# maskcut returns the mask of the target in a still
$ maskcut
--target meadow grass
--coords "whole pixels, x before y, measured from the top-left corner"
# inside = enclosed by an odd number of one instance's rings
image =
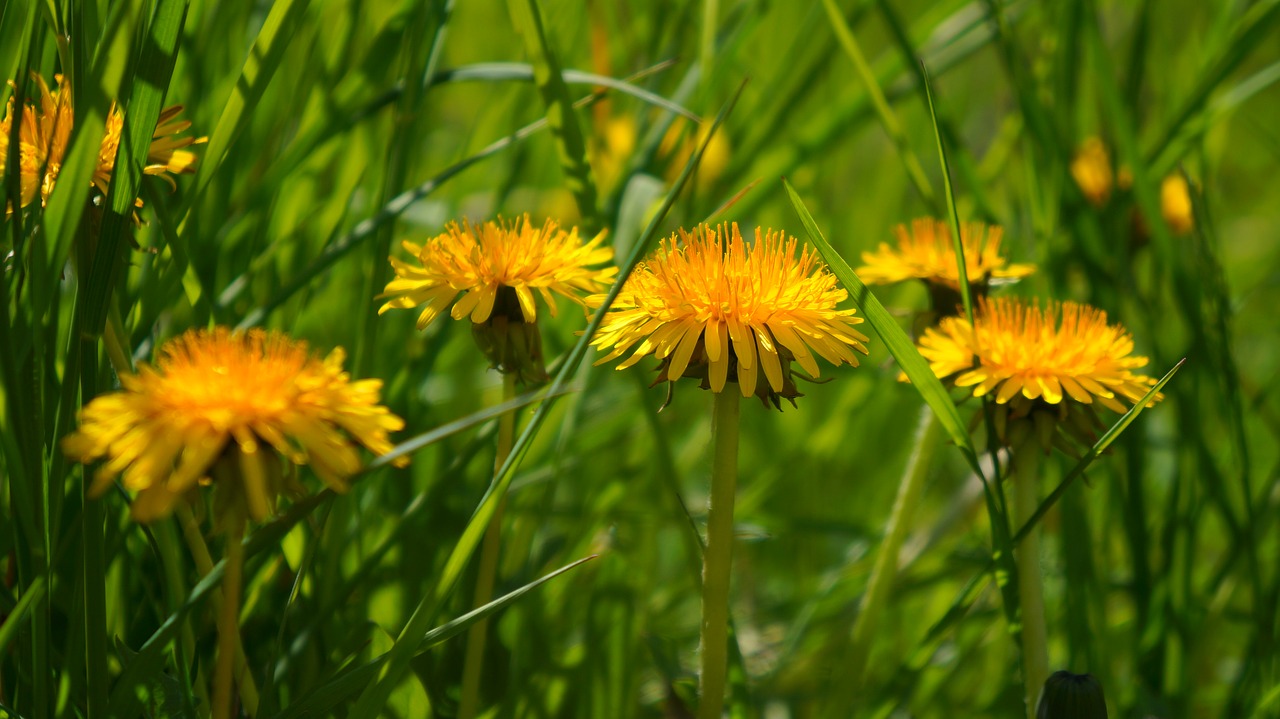
[[[414,312],[377,312],[402,239],[422,243],[451,220],[530,216],[607,234],[621,278],[673,231],[711,220],[782,229],[819,249],[871,336],[861,368],[830,367],[783,413],[741,401],[725,709],[732,717],[1025,717],[1020,574],[1041,570],[1048,668],[1094,675],[1113,718],[1280,717],[1280,412],[1276,400],[1280,133],[1280,2],[825,1],[821,3],[381,0],[220,3],[206,0],[12,1],[0,8],[0,65],[14,109],[39,98],[34,75],[74,82],[74,122],[51,194],[5,216],[0,230],[0,717],[210,717],[220,656],[232,657],[235,711],[256,717],[449,717],[464,711],[492,717],[686,717],[698,708],[703,548],[713,462],[712,398],[691,379],[650,389],[656,360],[616,373],[588,344],[603,319],[561,299],[557,317],[538,312],[549,381],[512,388],[480,353],[463,323],[444,317],[417,331]],[[149,524],[133,521],[123,485],[89,499],[94,468],[65,455],[59,442],[78,427],[77,411],[186,329],[216,326],[281,329],[322,355],[342,346],[352,379],[381,378],[381,402],[405,420],[393,453],[367,461],[348,492],[336,492],[303,467],[297,494],[230,551],[211,500]],[[854,273],[861,253],[891,240],[894,226],[928,215],[948,222],[961,256],[960,224],[975,219],[1004,227],[1004,255],[1040,269],[1000,294],[1091,303],[1131,332],[1164,401],[1104,417],[1092,449],[1039,457],[1036,495],[1015,500],[1008,454],[995,441],[994,410],[937,379],[915,346],[930,299],[918,282],[871,289]],[[176,189],[142,171],[161,108],[181,103],[197,137],[195,172],[174,175]],[[1117,174],[1105,203],[1090,203],[1071,170],[1086,138],[1101,137]],[[125,110],[119,152],[106,194],[91,181],[114,99]],[[1185,233],[1164,220],[1163,181],[1185,177],[1194,226]],[[21,207],[19,152],[10,151],[0,172],[9,207]],[[490,562],[479,561],[490,522],[499,529]],[[475,587],[489,574],[494,599],[477,608]],[[956,301],[971,318],[976,302],[963,282]],[[1040,542],[1037,558],[1017,553],[1028,536]],[[219,630],[234,615],[241,648]],[[464,689],[466,656],[479,671]]]

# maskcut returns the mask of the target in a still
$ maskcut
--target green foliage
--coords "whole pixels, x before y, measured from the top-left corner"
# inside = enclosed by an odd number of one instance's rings
[[[1118,418],[1081,460],[1058,454],[1043,460],[1042,540],[1051,669],[1091,674],[1103,685],[1110,717],[1265,717],[1280,705],[1280,560],[1278,267],[1280,107],[1280,3],[965,1],[783,3],[382,0],[23,2],[0,7],[0,99],[32,100],[35,74],[75,82],[75,123],[52,197],[0,219],[0,716],[209,716],[222,539],[212,533],[213,570],[203,575],[176,519],[145,527],[130,520],[125,490],[85,498],[86,468],[64,458],[58,441],[77,426],[76,411],[174,335],[211,324],[282,329],[323,351],[344,346],[353,377],[383,379],[383,400],[407,425],[395,438],[408,468],[372,458],[349,493],[335,494],[303,468],[299,479],[309,490],[247,536],[241,625],[246,665],[261,693],[258,717],[447,717],[456,714],[463,650],[457,634],[488,615],[481,707],[495,717],[677,717],[696,705],[701,537],[710,468],[710,396],[681,381],[666,404],[645,363],[623,373],[592,366],[588,340],[600,321],[567,302],[540,322],[552,380],[507,404],[463,324],[444,317],[418,333],[412,311],[375,312],[401,238],[421,243],[450,219],[521,215],[608,230],[623,277],[661,237],[707,218],[782,228],[817,245],[874,332],[862,368],[832,370],[782,415],[743,403],[730,651],[731,716],[845,716],[843,662],[923,405],[933,409],[945,431],[903,535],[898,570],[870,638],[857,716],[1018,716],[1023,702],[1007,555],[1029,529],[1005,524],[1002,454],[987,450],[978,402],[956,403],[910,343],[927,295],[915,285],[869,290],[854,275],[857,256],[891,239],[894,225],[933,213],[1003,225],[1005,254],[1041,270],[1004,293],[1090,302],[1130,329],[1166,399]],[[155,118],[176,103],[199,136],[197,171],[168,185],[143,171]],[[1099,136],[1133,180],[1096,208],[1076,188],[1069,163],[1087,136]],[[495,601],[476,611],[472,554],[502,495],[507,498]],[[125,110],[124,136],[107,198],[89,184],[112,100]],[[1161,219],[1161,180],[1175,172],[1190,180],[1195,230],[1179,236]],[[492,472],[495,417],[515,408],[519,439],[506,467]],[[6,201],[18,198],[16,151],[0,169]]]

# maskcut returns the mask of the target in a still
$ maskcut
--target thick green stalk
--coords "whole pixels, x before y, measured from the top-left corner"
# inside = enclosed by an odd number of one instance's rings
[[[470,719],[476,715],[479,707],[479,687],[488,623],[486,618],[473,624],[468,632],[463,671],[462,685],[458,717],[462,719]],[[487,528],[482,544],[474,604],[477,608],[486,605],[492,598],[498,561],[502,520],[506,502],[504,494]],[[512,448],[514,436],[515,410],[500,417],[497,452],[495,462],[495,472],[499,471],[506,462]],[[515,398],[517,372],[504,373],[502,402],[507,402]]]
[[[1034,719],[1036,701],[1048,675],[1047,634],[1039,556],[1039,529],[1037,525],[1024,537],[1015,552],[1022,628],[1021,633],[1025,694],[1029,719]],[[1015,512],[1018,526],[1024,525],[1034,514],[1039,504],[1037,464],[1040,450],[1039,443],[1033,438],[1027,438],[1013,453],[1013,476]]]
[[[910,518],[923,493],[924,481],[940,437],[941,425],[937,422],[931,409],[926,406],[922,411],[914,448],[899,487],[897,495],[862,603],[861,610],[854,625],[849,659],[844,672],[849,692],[856,691],[862,682],[878,620],[896,576],[901,547],[906,536]]]
[[[712,425],[713,457],[706,548],[704,554],[701,634],[701,663],[699,719],[720,719],[723,707],[728,665],[729,594],[731,577],[735,496],[737,479],[738,427],[740,396],[735,385],[715,394]]]
[[[214,681],[213,719],[232,719],[232,707],[233,677],[235,650],[239,640],[238,628],[239,610],[239,600],[242,588],[244,555],[242,543],[245,530],[245,518],[242,512],[232,510],[227,533],[225,549],[226,569],[223,579],[223,602],[219,614],[218,637],[218,654],[216,662]]]

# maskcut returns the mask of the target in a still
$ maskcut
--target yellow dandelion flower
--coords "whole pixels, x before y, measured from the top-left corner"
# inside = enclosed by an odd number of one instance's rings
[[[913,279],[924,280],[932,284],[945,286],[955,290],[959,290],[959,268],[949,223],[931,218],[920,218],[913,221],[910,230],[904,224],[895,227],[898,243],[897,249],[882,242],[876,252],[862,252],[863,265],[857,269],[857,274],[868,284],[887,284]],[[972,222],[961,225],[961,237],[964,248],[967,280],[971,284],[984,284],[993,278],[1017,280],[1033,273],[1036,266],[1029,264],[1009,264],[1000,253],[1003,231],[1001,227]]]
[[[449,223],[441,234],[421,245],[405,240],[402,245],[417,261],[416,265],[390,257],[396,275],[378,298],[390,298],[379,310],[379,315],[390,309],[409,309],[425,304],[416,324],[422,330],[452,304],[451,316],[455,319],[470,318],[476,341],[493,366],[505,373],[516,373],[523,382],[545,380],[537,322],[536,290],[555,317],[557,293],[585,307],[581,294],[597,292],[613,280],[617,267],[593,267],[612,260],[612,249],[603,245],[604,231],[587,243],[580,240],[576,227],[566,232],[550,219],[538,228],[527,215],[513,222],[491,221],[478,225]]]
[[[380,455],[393,448],[386,435],[403,427],[403,421],[379,404],[380,379],[352,381],[342,367],[346,355],[338,348],[322,360],[312,354],[305,343],[276,332],[233,333],[224,327],[210,331],[193,329],[162,347],[156,366],[140,365],[137,374],[121,376],[122,390],[95,398],[79,412],[80,428],[62,441],[63,452],[77,461],[107,460],[94,474],[91,495],[101,495],[119,475],[126,489],[138,492],[132,506],[134,518],[144,522],[167,516],[176,504],[199,483],[213,482],[221,493],[243,502],[250,516],[261,519],[270,515],[285,481],[280,459],[296,465],[309,464],[326,484],[337,491],[346,491],[349,479],[362,465],[355,442]]]
[[[789,364],[794,360],[812,377],[820,375],[814,352],[835,365],[859,365],[854,350],[866,354],[868,337],[851,328],[862,322],[853,309],[840,310],[835,307],[848,296],[808,245],[796,256],[798,241],[779,232],[756,230],[755,243],[748,247],[735,224],[715,228],[705,225],[674,235],[631,274],[592,343],[607,353],[597,364],[608,362],[631,352],[617,367],[624,370],[650,355],[662,361],[660,380],[675,381],[686,375],[703,378],[704,386],[719,394],[732,374],[743,396],[757,394],[758,373],[764,371],[767,387],[761,387],[762,398],[796,397]]]
[[[1100,207],[1108,202],[1114,183],[1114,179],[1110,156],[1104,143],[1098,137],[1090,137],[1084,141],[1070,164],[1070,171],[1085,198],[1096,207]]]
[[[35,75],[39,96],[37,105],[27,104],[21,109],[19,134],[21,206],[26,207],[39,194],[42,206],[46,204],[53,190],[67,151],[74,122],[71,85],[60,76],[54,76],[59,86],[52,91],[41,76]],[[161,176],[172,185],[176,183],[167,175],[193,172],[196,158],[186,147],[207,141],[206,137],[177,137],[190,127],[190,122],[176,120],[182,106],[173,106],[162,111],[149,148],[144,174]],[[107,193],[125,119],[113,101],[110,110],[91,183],[103,194]],[[0,128],[0,180],[5,172],[13,113],[13,99],[11,98]]]
[[[1045,308],[1008,297],[994,299],[980,298],[973,325],[961,317],[945,317],[937,328],[930,328],[920,340],[920,351],[939,378],[953,377],[957,387],[973,387],[972,395],[978,397],[994,393],[997,404],[1011,403],[1026,413],[1036,401],[1058,406],[1068,400],[1087,405],[1095,401],[1116,412],[1127,411],[1120,398],[1135,404],[1156,382],[1151,378],[1132,371],[1149,363],[1146,357],[1132,355],[1134,339],[1122,326],[1109,324],[1104,311],[1072,302],[1054,303]]]
[[[1161,205],[1162,215],[1172,232],[1176,235],[1183,235],[1189,233],[1194,227],[1194,221],[1193,208],[1189,188],[1186,180],[1182,174],[1176,173],[1163,178],[1161,189]]]
[[[595,292],[612,281],[617,271],[616,267],[590,268],[612,260],[612,248],[602,247],[604,233],[583,244],[575,228],[567,232],[549,219],[538,229],[526,216],[514,222],[449,223],[441,234],[421,245],[405,240],[401,246],[419,262],[416,266],[390,257],[396,275],[379,298],[392,298],[379,309],[379,315],[392,308],[405,309],[426,305],[418,318],[417,329],[424,329],[462,293],[450,312],[454,320],[469,317],[473,323],[486,323],[495,312],[506,312],[512,320],[536,322],[535,289],[556,316],[555,292],[586,307],[579,293]]]

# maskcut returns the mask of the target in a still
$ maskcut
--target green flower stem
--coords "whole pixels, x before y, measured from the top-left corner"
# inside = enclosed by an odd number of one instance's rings
[[[861,609],[854,625],[847,671],[842,672],[848,680],[846,693],[855,692],[862,682],[879,618],[896,576],[901,548],[906,536],[911,515],[919,501],[924,487],[924,481],[940,438],[941,424],[937,422],[931,409],[926,406],[922,411],[914,448],[901,481],[862,603]]]
[[[176,509],[176,514],[185,540],[192,554],[197,569],[202,577],[208,575],[213,569],[212,557],[205,542],[198,522],[187,503],[179,503]],[[235,676],[243,709],[251,718],[257,715],[259,700],[259,693],[247,663],[238,631],[234,634],[235,642],[234,656],[235,666]],[[210,595],[209,599],[215,615],[221,616],[224,607],[223,600],[224,592],[216,589]],[[227,587],[225,573],[223,588]]]
[[[223,598],[218,627],[218,649],[214,679],[213,719],[232,719],[233,670],[235,665],[234,659],[239,641],[238,623],[239,615],[239,598],[242,590],[244,553],[242,544],[246,519],[243,512],[233,509],[227,518],[228,524],[226,531],[225,550],[226,568],[223,579]]]
[[[468,632],[464,661],[461,695],[458,715],[459,719],[472,719],[479,709],[479,688],[488,621],[482,620],[472,625]],[[496,575],[500,542],[501,524],[506,502],[505,494],[501,499],[488,526],[482,543],[474,606],[480,607],[488,603],[492,598]],[[515,423],[515,411],[511,410],[500,417],[497,451],[495,462],[495,474],[505,463],[513,446]],[[509,372],[503,375],[503,403],[515,398],[517,373]]]
[[[1036,701],[1048,676],[1047,635],[1040,564],[1039,529],[1038,525],[1024,537],[1015,552],[1022,628],[1021,634],[1022,642],[1023,671],[1028,717],[1034,719]],[[1018,526],[1025,524],[1036,511],[1039,501],[1037,464],[1040,450],[1039,442],[1029,436],[1013,453],[1013,475],[1015,514]]]
[[[713,456],[706,548],[704,553],[702,599],[700,701],[698,719],[721,719],[726,685],[728,658],[729,597],[733,545],[734,507],[737,477],[738,431],[740,396],[735,385],[731,385],[715,395],[712,424]]]

